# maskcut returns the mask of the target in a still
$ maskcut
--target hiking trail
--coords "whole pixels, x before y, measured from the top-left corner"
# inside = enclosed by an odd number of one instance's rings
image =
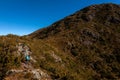
[[[36,63],[37,62],[33,57],[32,55],[33,53],[28,46],[22,43],[18,43],[17,47],[16,45],[17,51],[17,56],[22,56],[26,59],[24,60],[26,61],[22,62],[21,61],[20,68],[16,69],[12,69],[8,71],[7,71],[6,75],[9,75],[4,79],[7,80],[24,80],[22,79],[20,79],[18,78],[19,77],[19,74],[25,74],[23,75],[27,74],[31,74],[32,78],[36,80],[51,80],[50,76],[39,68],[40,69],[36,69],[32,66],[35,66],[31,63]],[[29,58],[25,58],[28,56],[31,56]],[[17,76],[18,75],[18,77],[16,78],[15,76]],[[27,79],[25,79],[25,80],[29,80]]]

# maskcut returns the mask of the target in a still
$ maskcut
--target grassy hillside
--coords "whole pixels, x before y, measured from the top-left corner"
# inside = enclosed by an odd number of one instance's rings
[[[82,67],[84,72],[85,69],[85,75],[84,75],[87,80],[90,79],[99,79],[97,80],[102,79],[106,80],[111,79],[111,80],[120,78],[120,67],[119,69],[120,63],[119,57],[120,55],[120,50],[119,52],[120,46],[120,36],[119,38],[120,32],[120,13],[119,15],[120,10],[120,6],[115,4],[103,4],[99,5],[95,5],[87,7],[79,11],[74,14],[67,17],[57,22],[46,28],[42,29],[39,30],[29,35],[31,37],[34,39],[41,39],[46,40],[49,44],[53,45],[66,54],[70,55],[75,61],[74,63],[77,62],[77,68],[73,67],[72,69],[76,70],[78,76],[81,76],[78,74],[81,74],[82,70],[81,72]],[[79,79],[80,78],[76,79],[79,80]]]
[[[6,36],[1,36],[0,39],[0,45],[1,43],[0,52],[1,53],[0,60],[0,67],[1,71],[0,79],[3,80],[3,79],[7,80],[11,80],[11,75],[12,77],[12,78],[16,77],[20,79],[17,80],[25,80],[27,76],[27,79],[31,80],[33,79],[31,75],[30,77],[31,74],[15,74],[13,77],[10,73],[10,75],[7,75],[7,71],[14,69],[19,70],[17,69],[22,69],[21,64],[25,62],[25,60],[23,56],[18,56],[16,45],[18,45],[18,43],[24,43],[24,44],[29,46],[32,52],[33,52],[31,56],[37,61],[36,63],[30,62],[34,68],[36,68],[40,69],[44,71],[49,75],[50,75],[52,79],[65,79],[71,80],[71,79],[75,80],[78,79],[82,79],[82,77],[78,76],[77,71],[76,73],[77,67],[77,62],[75,62],[75,59],[68,54],[67,54],[63,52],[57,48],[51,45],[45,41],[39,40],[32,40],[25,37],[20,37],[13,35],[10,35]],[[52,80],[51,79],[47,79],[50,80]],[[73,68],[75,68],[76,66],[76,69]],[[27,70],[26,68],[25,70]]]
[[[46,28],[42,29],[39,30],[27,36],[20,37],[15,35],[11,35],[3,36],[0,37],[0,71],[0,79],[11,80],[16,77],[17,77],[18,80],[34,80],[35,75],[31,74],[32,70],[40,69],[41,74],[40,78],[42,80],[46,79],[49,80],[119,80],[120,78],[120,36],[120,6],[115,4],[102,4],[100,5],[96,5],[90,6],[79,11],[74,14],[67,17],[57,22]],[[32,59],[26,64],[25,58],[21,55],[22,56],[17,56],[18,54],[18,49],[16,46],[21,42],[24,46],[28,46],[32,53],[30,56],[34,59]],[[19,69],[24,71],[21,73],[18,73],[13,75],[11,74],[6,74],[10,69],[15,69],[15,70]],[[33,68],[23,68],[23,64],[28,65]],[[25,73],[23,72],[25,71],[27,72]],[[44,72],[45,75],[42,74]],[[23,53],[22,50],[21,53]]]

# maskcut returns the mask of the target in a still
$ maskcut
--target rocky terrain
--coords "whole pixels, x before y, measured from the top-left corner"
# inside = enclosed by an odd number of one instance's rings
[[[120,36],[119,38],[120,32],[120,6],[115,4],[111,4],[113,3],[109,4],[94,5],[87,7],[71,15],[66,17],[63,19],[59,21],[54,23],[48,27],[46,28],[41,29],[29,35],[31,37],[34,39],[41,39],[45,40],[51,44],[52,46],[53,44],[56,46],[62,51],[69,54],[70,55],[76,60],[74,61],[79,63],[79,64],[77,68],[75,67],[77,71],[80,71],[80,72],[77,72],[78,75],[81,74],[81,70],[82,71],[84,71],[80,69],[79,65],[83,67],[86,71],[85,73],[91,75],[92,80],[95,79],[103,79],[103,80],[107,79],[109,80],[118,79],[120,78],[119,73],[120,69],[119,67],[120,59],[119,61],[120,51],[119,53],[120,45]]]
[[[51,80],[50,76],[46,73],[41,70],[40,68],[36,69],[32,66],[35,65],[33,63],[37,62],[34,58],[33,59],[31,55],[30,57],[30,61],[28,61],[24,60],[24,61],[20,63],[20,67],[16,69],[12,69],[7,71],[6,73],[7,77],[6,76],[5,80],[11,80],[9,79],[14,80],[19,80],[19,76],[18,75],[22,74],[26,75],[30,75],[26,77],[29,79],[27,80],[31,79],[44,80]],[[24,57],[24,59],[27,54],[31,54],[33,52],[31,52],[29,47],[26,45],[22,43],[20,43],[16,46],[18,50],[17,51],[17,55],[15,55],[19,57],[23,55]],[[34,76],[31,78],[30,77],[30,76]],[[21,78],[20,80],[22,80]]]
[[[71,15],[66,17],[59,21],[58,21],[47,27],[36,31],[28,35],[20,37],[15,35],[0,36],[0,41],[0,80],[119,80],[120,78],[120,24],[120,5],[118,5],[110,3],[111,4],[105,4],[95,5],[89,6]],[[30,55],[30,61],[29,58],[26,62],[26,55]]]

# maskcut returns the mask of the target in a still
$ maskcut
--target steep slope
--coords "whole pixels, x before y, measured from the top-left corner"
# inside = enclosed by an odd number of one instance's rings
[[[53,25],[49,26],[46,28],[41,29],[29,35],[33,38],[36,38],[41,39],[57,35],[57,34],[60,35],[58,34],[63,34],[68,35],[64,32],[67,32],[71,30],[73,31],[78,30],[79,30],[83,27],[94,26],[95,24],[98,25],[100,24],[106,26],[111,26],[112,23],[114,27],[115,23],[116,24],[118,25],[120,21],[119,17],[120,18],[119,14],[120,16],[120,6],[115,4],[103,4],[99,5],[95,5],[87,7],[77,12],[76,13],[64,18],[64,19],[61,20],[52,24]],[[92,25],[89,25],[90,24]]]
[[[42,29],[39,30],[29,35],[32,39],[40,39],[44,40],[50,44],[59,49],[62,52],[67,54],[65,55],[70,55],[75,61],[75,66],[77,66],[78,67],[73,67],[73,70],[77,71],[78,76],[79,74],[83,74],[81,72],[80,66],[82,66],[83,70],[82,68],[83,72],[84,70],[86,71],[84,75],[87,79],[93,79],[97,80],[101,79],[106,80],[110,79],[111,80],[116,79],[120,79],[120,58],[119,60],[120,54],[120,6],[115,4],[111,4],[113,3],[109,4],[105,4],[97,5],[90,6],[79,11],[74,14],[67,17],[57,22],[46,28]]]

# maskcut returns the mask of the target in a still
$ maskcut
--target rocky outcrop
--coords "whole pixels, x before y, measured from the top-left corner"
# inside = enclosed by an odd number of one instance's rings
[[[15,75],[16,76],[19,78],[15,80],[20,80],[19,76],[17,75],[19,74],[23,75],[22,74],[26,75],[27,74],[31,74],[31,79],[42,80],[51,80],[50,76],[46,73],[39,69],[23,70],[24,69],[19,70],[21,69],[17,70],[19,69],[12,69],[8,71],[7,71],[6,75],[8,75],[5,80],[7,80],[8,79],[11,80],[11,79],[8,78],[11,77],[13,77],[13,79],[12,79],[13,80]],[[25,78],[25,80],[26,80],[26,79]]]
[[[20,43],[16,46],[18,49],[17,51],[18,55],[18,56],[23,55],[24,57],[24,59],[27,55],[32,55],[32,52],[28,46],[22,43]],[[34,62],[36,62],[36,60],[31,56],[30,56],[30,60]]]
[[[52,56],[54,58],[55,62],[62,62],[62,59],[53,52],[55,51],[50,51],[51,58]]]
[[[34,80],[32,79],[39,80],[51,80],[51,78],[47,73],[43,71],[39,68],[37,68],[37,69],[33,67],[35,65],[30,62],[31,61],[34,63],[38,62],[33,58],[31,54],[32,54],[32,52],[28,46],[22,43],[19,43],[16,47],[18,48],[16,56],[17,55],[19,58],[22,54],[24,57],[24,59],[26,55],[30,55],[30,61],[28,62],[29,61],[25,61],[21,62],[20,67],[18,68],[12,69],[7,71],[6,74],[7,75],[5,79],[6,80],[26,80],[26,79],[25,76],[22,75],[28,75],[29,73],[30,76],[27,80],[29,79],[30,80]],[[22,77],[23,78],[20,77],[21,75]]]

